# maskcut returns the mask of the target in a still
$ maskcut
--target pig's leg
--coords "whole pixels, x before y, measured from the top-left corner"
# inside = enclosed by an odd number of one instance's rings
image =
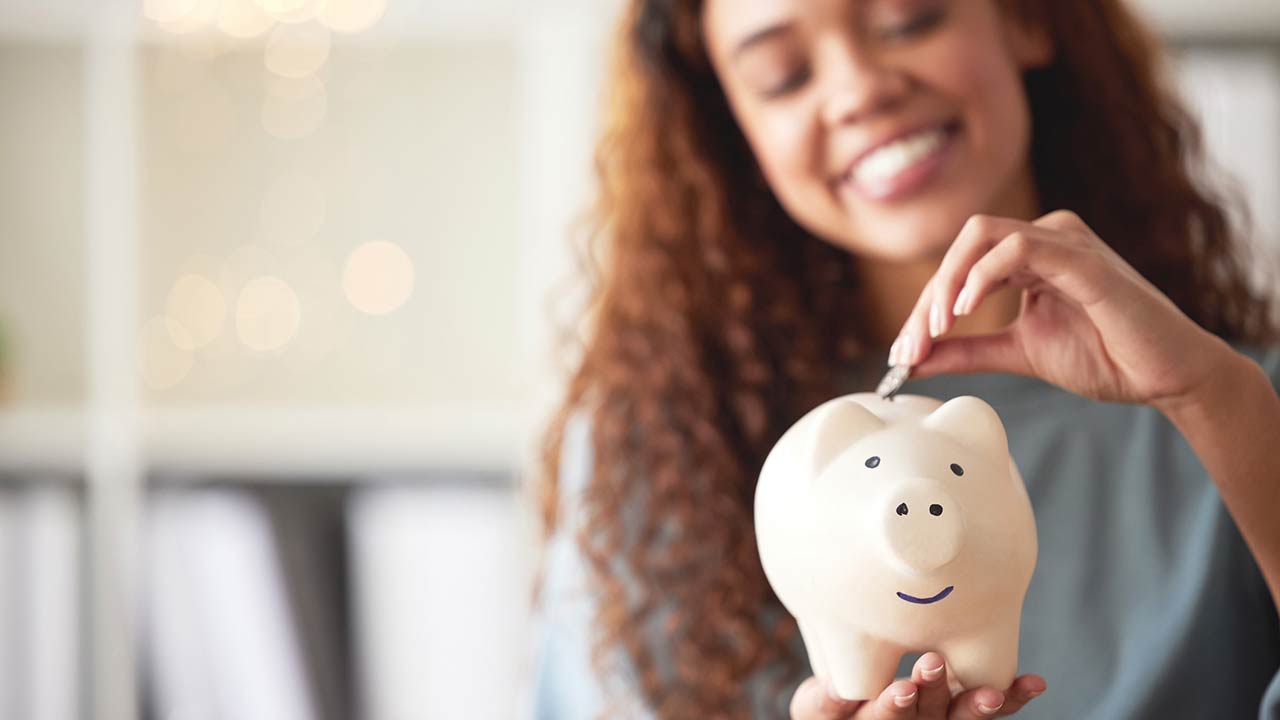
[[[948,662],[950,673],[966,690],[986,685],[1003,691],[1008,688],[1016,676],[1018,647],[1018,618],[1016,614],[1011,621],[1007,620],[987,629],[984,633],[964,638],[953,639],[943,644],[940,650]]]
[[[873,700],[892,682],[903,651],[901,647],[860,633],[832,631],[821,627],[817,632],[822,632],[823,659],[836,690],[843,699]]]
[[[821,645],[820,635],[814,631],[804,622],[797,619],[799,630],[807,651],[813,676],[821,678],[826,677],[827,673]]]

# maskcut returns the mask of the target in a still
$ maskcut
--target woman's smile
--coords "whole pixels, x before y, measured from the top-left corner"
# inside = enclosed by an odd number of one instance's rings
[[[907,197],[922,189],[940,174],[958,139],[961,127],[958,120],[925,128],[919,131],[900,136],[881,144],[862,154],[839,180],[837,187],[839,194],[852,193],[861,199],[876,202],[891,202]]]

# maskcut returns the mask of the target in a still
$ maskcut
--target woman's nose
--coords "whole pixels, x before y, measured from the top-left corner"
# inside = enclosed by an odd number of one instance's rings
[[[816,56],[814,61],[819,72],[825,75],[822,120],[829,127],[859,121],[895,107],[910,87],[909,79],[902,70],[888,65],[871,53],[861,52],[851,42],[829,42]]]

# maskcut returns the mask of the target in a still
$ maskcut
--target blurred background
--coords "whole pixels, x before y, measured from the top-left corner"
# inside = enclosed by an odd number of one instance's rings
[[[618,0],[143,0],[0,0],[0,709],[0,718],[113,720],[518,718],[527,710],[537,631],[528,591],[537,551],[536,522],[521,487],[530,478],[538,431],[559,394],[574,348],[553,355],[558,326],[571,325],[585,292],[572,257],[573,220],[590,198],[590,165],[608,33]],[[1272,0],[1141,0],[1139,7],[1168,39],[1181,85],[1201,118],[1222,177],[1234,179],[1251,205],[1256,238],[1280,249],[1280,4]]]

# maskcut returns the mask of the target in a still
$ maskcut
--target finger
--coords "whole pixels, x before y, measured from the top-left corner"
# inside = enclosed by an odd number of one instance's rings
[[[875,699],[864,704],[853,716],[853,720],[913,720],[917,718],[917,706],[919,692],[915,684],[907,680],[897,680],[892,683]]]
[[[932,296],[933,277],[924,286],[911,312],[890,349],[889,362],[891,366],[903,363],[912,363],[914,357],[924,357],[920,353],[920,345],[928,341],[927,328],[927,312]]]
[[[922,720],[940,720],[944,718],[951,701],[951,695],[948,685],[944,660],[941,655],[935,652],[927,652],[918,659],[913,668],[911,679],[920,689],[920,697],[918,701],[918,717]]]
[[[818,677],[810,677],[800,684],[792,698],[790,706],[790,713],[792,720],[848,720],[860,706],[866,704],[861,701],[839,699],[829,688],[828,684]]]
[[[933,300],[929,309],[929,336],[935,338],[949,331],[954,324],[956,299],[964,283],[968,270],[1003,238],[1017,231],[1026,231],[1033,226],[1025,221],[979,214],[971,216],[966,222],[945,255],[935,275]]]
[[[1024,675],[1017,678],[1005,693],[1006,701],[999,713],[1000,716],[1012,715],[1019,711],[1030,701],[1044,692],[1047,686],[1045,680],[1037,675]]]
[[[931,297],[933,279],[931,278],[925,284],[916,300],[914,305],[890,349],[889,360],[890,366],[908,362],[910,358],[914,356],[914,345],[918,344],[919,340],[916,333],[912,331],[919,323],[930,301]]]
[[[983,720],[994,717],[1003,707],[1005,700],[1004,693],[991,687],[982,687],[961,692],[953,699],[948,720]]]
[[[1033,376],[1034,374],[1016,330],[1010,327],[992,334],[936,339],[929,355],[912,369],[912,377],[921,379],[940,374],[963,374],[1001,372]]]
[[[1074,212],[1064,209],[1060,209],[1048,213],[1032,221],[1032,224],[1042,227],[1064,231],[1083,231],[1088,229],[1087,224]]]
[[[955,311],[959,314],[968,314],[996,287],[1007,283],[1023,287],[1043,283],[1083,306],[1088,306],[1105,296],[1105,278],[1107,266],[1100,253],[1087,245],[1070,243],[1034,232],[1017,231],[1005,237],[969,269]]]

